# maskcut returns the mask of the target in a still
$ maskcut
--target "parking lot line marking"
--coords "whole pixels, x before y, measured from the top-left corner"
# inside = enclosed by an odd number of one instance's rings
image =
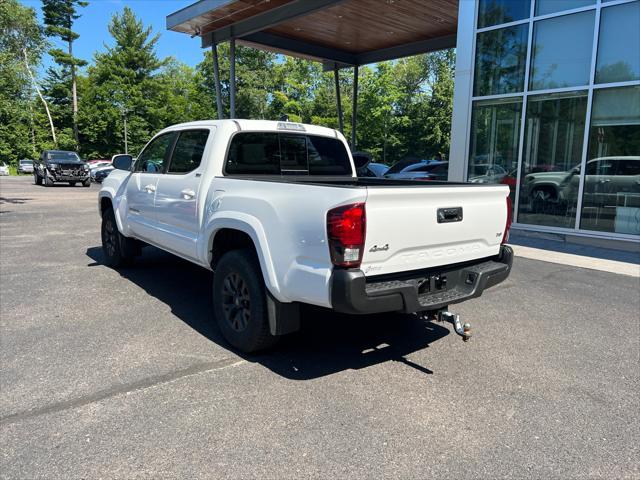
[[[171,372],[164,374],[145,378],[137,381],[108,388],[80,398],[55,403],[44,407],[11,414],[0,418],[0,425],[15,423],[22,420],[38,416],[62,411],[83,406],[97,402],[123,394],[143,390],[150,387],[171,382],[177,379],[183,378],[192,375],[216,370],[247,362],[239,358],[227,358],[225,359],[193,365],[185,369]]]

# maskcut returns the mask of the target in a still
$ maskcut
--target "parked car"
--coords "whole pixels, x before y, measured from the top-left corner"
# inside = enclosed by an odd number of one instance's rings
[[[417,165],[421,165],[439,162],[439,160],[429,159],[421,159],[414,157],[410,157],[399,161],[393,164],[385,173],[385,175],[388,175],[400,173],[407,168],[413,167]]]
[[[90,171],[95,170],[95,169],[111,165],[111,160],[99,160],[97,161],[90,161],[86,163],[90,166],[89,167]]]
[[[440,161],[430,161],[426,162],[422,162],[407,166],[397,173],[386,173],[385,178],[416,180],[428,180],[447,181],[448,175],[448,162]]]
[[[39,159],[34,165],[34,180],[37,185],[51,186],[58,182],[66,182],[73,186],[80,182],[84,187],[90,187],[90,181],[89,167],[87,163],[82,161],[76,152],[55,150],[47,150],[43,151]]]
[[[506,170],[501,166],[496,164],[472,164],[469,169],[468,181],[474,183],[501,183],[502,180],[507,174]]]
[[[0,165],[0,176],[7,176],[10,174],[9,167],[4,163]]]
[[[34,164],[33,160],[27,159],[22,159],[18,161],[17,172],[19,174],[32,174],[34,171]]]
[[[131,263],[144,244],[151,244],[215,272],[213,279],[213,309],[220,331],[231,345],[248,353],[273,345],[278,336],[299,329],[299,305],[311,304],[346,313],[418,312],[425,318],[455,319],[456,333],[468,338],[457,317],[445,311],[448,306],[480,295],[484,290],[503,281],[510,274],[512,251],[505,243],[511,221],[507,186],[447,182],[447,189],[425,182],[356,178],[356,169],[362,164],[353,162],[346,140],[340,132],[320,126],[256,120],[221,120],[186,123],[166,128],[151,139],[132,166],[132,156],[124,155],[114,158],[114,169],[103,183],[98,199],[102,222],[101,233],[105,264],[117,267]]]
[[[359,157],[362,157],[361,166],[357,170],[357,177],[382,177],[389,167],[386,165],[379,163],[372,162],[372,156],[367,152],[362,152],[358,151],[356,152],[352,152],[352,156],[356,162]]]
[[[621,156],[619,157],[602,157],[589,160],[586,165],[586,173],[584,187],[584,204],[601,207],[606,205],[615,206],[618,194],[640,194],[640,156]],[[558,204],[563,205],[576,203],[579,189],[581,165],[577,165],[569,171],[532,173],[525,176],[521,189],[521,197],[529,200],[531,210],[536,212],[544,209],[547,204]]]
[[[108,165],[103,167],[98,168],[91,173],[92,177],[92,180],[97,183],[102,183],[105,178],[115,169],[112,165]]]
[[[389,167],[389,166],[381,163],[377,163],[373,162],[375,163],[369,163],[367,166],[367,170],[373,174],[372,176],[379,177],[383,177],[386,172],[388,171]]]

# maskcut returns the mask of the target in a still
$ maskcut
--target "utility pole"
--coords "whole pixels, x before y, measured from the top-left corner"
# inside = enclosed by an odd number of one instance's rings
[[[121,112],[123,117],[124,129],[124,144],[125,154],[128,154],[128,140],[127,119],[127,115],[126,115],[128,111],[125,107],[121,107]]]

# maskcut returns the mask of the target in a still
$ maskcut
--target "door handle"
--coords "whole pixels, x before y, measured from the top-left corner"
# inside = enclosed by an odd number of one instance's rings
[[[186,189],[181,191],[181,196],[182,194],[183,199],[187,200],[192,199],[195,195],[195,191],[194,191],[190,189]]]
[[[155,185],[151,184],[147,185],[142,189],[148,193],[153,193],[157,190],[156,189]]]

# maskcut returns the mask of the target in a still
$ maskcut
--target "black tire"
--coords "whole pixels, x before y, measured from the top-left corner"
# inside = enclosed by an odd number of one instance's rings
[[[82,182],[83,187],[90,187],[91,183],[91,182],[90,178]]]
[[[213,281],[213,304],[216,321],[225,339],[234,347],[246,353],[252,353],[272,347],[279,338],[270,334],[266,298],[266,289],[260,268],[254,252],[250,250],[233,250],[223,255],[216,268]]]
[[[50,187],[54,185],[54,181],[50,179],[51,178],[47,175],[45,175],[44,179],[44,183],[45,187]]]
[[[117,223],[112,208],[108,208],[103,212],[102,219],[101,233],[104,262],[107,266],[114,268],[131,265],[139,249],[135,240],[123,236],[118,229]]]
[[[42,178],[36,173],[34,173],[34,179],[35,185],[42,185]]]
[[[70,186],[75,187],[77,182],[73,181],[70,181],[69,184]]]

